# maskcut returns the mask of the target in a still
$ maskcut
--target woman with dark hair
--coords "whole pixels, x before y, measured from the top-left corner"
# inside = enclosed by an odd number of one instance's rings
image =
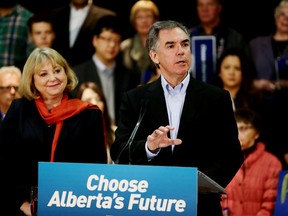
[[[84,101],[97,105],[102,112],[103,114],[105,125],[106,142],[108,158],[108,163],[113,163],[110,157],[110,148],[115,138],[115,133],[116,125],[113,124],[109,115],[106,100],[102,90],[96,83],[88,81],[81,84],[78,89],[76,95],[76,97]]]
[[[250,108],[255,110],[260,111],[261,105],[263,98],[261,94],[258,90],[254,88],[253,83],[253,77],[254,71],[253,65],[249,62],[248,58],[245,53],[241,50],[237,48],[231,48],[224,51],[217,65],[216,75],[215,77],[214,84],[225,89],[229,91],[233,104],[234,111],[238,108]]]
[[[243,154],[244,158],[244,161],[241,167],[226,188],[228,195],[223,197],[222,206],[225,211],[229,210],[229,216],[267,215],[272,216],[273,214],[277,194],[278,176],[282,168],[281,162],[277,157],[266,150],[265,143],[258,140],[262,132],[262,120],[258,114],[258,113],[250,109],[240,108],[234,112],[238,130],[238,136]]]

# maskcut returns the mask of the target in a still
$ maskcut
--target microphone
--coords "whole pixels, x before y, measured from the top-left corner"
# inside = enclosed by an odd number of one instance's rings
[[[146,102],[142,104],[140,111],[139,117],[137,122],[127,142],[122,149],[118,155],[115,161],[115,164],[119,164],[119,160],[121,155],[122,155],[124,151],[128,146],[129,163],[130,166],[132,160],[131,155],[131,145],[134,140],[135,136],[137,132],[141,122],[146,112],[147,101],[144,101]]]

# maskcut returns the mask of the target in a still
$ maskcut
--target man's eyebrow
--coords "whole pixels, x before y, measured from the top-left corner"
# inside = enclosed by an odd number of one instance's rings
[[[190,42],[190,40],[189,39],[185,39],[181,42],[187,43],[185,42]]]
[[[167,41],[165,44],[165,45],[174,44],[176,42],[174,41]]]

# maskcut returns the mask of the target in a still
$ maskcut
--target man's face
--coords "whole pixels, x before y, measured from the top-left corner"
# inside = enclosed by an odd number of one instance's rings
[[[20,98],[20,94],[18,92],[18,88],[20,81],[20,77],[15,74],[11,73],[4,73],[0,75],[0,105],[1,109],[8,109],[10,106],[13,100],[17,98]]]
[[[176,77],[183,78],[187,73],[191,65],[192,57],[191,58],[190,42],[189,38],[185,32],[179,28],[173,28],[175,29],[160,30],[158,38],[158,47],[156,51],[150,51],[150,56],[155,64],[159,65],[161,73],[167,77]]]
[[[30,34],[30,38],[34,45],[39,48],[51,47],[54,39],[55,39],[55,35],[52,29],[52,24],[47,22],[37,22],[32,25],[32,30]]]
[[[120,51],[121,35],[117,33],[113,32],[109,30],[103,30],[99,36],[94,36],[93,39],[93,44],[95,48],[96,52],[96,56],[105,64],[107,65],[112,62],[114,62],[115,58],[116,58]]]
[[[222,8],[222,7],[218,2],[217,0],[198,0],[197,3],[197,10],[198,16],[202,24],[203,23],[207,23],[207,24],[216,22],[219,18],[220,20],[220,15]]]

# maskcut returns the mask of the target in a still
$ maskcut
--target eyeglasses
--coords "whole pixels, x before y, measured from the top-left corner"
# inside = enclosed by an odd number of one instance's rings
[[[100,36],[98,37],[104,41],[109,44],[113,43],[117,45],[118,45],[122,42],[121,41],[120,39],[115,39],[102,36]]]
[[[238,129],[239,132],[245,132],[250,129],[255,128],[251,125],[248,125],[244,126],[239,126]]]
[[[12,87],[15,91],[18,91],[18,88],[20,87],[16,86],[0,86],[0,90],[1,90],[6,92],[11,91]]]
[[[287,18],[288,17],[288,13],[287,15],[285,12],[280,12],[278,16],[280,17]]]

